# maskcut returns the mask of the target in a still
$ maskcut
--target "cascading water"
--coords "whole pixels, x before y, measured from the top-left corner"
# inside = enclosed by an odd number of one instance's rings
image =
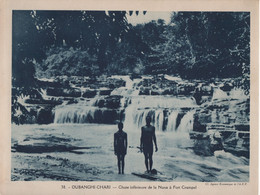
[[[185,115],[183,117],[180,123],[180,124],[177,129],[177,132],[188,132],[192,130],[193,129],[193,125],[194,117],[193,117],[195,113],[195,110],[192,110],[190,111]]]
[[[92,106],[95,104],[96,100],[97,99],[93,99],[93,100],[87,102],[83,102],[83,101],[76,104],[67,105],[63,105],[57,106],[55,110],[55,114],[54,123],[90,123],[93,121],[96,108],[96,107]]]
[[[179,112],[175,110],[171,112],[168,117],[167,131],[171,131],[176,130],[176,125],[177,117]]]
[[[159,151],[155,157],[155,168],[163,173],[173,176],[178,175],[173,181],[207,181],[211,182],[216,181],[248,181],[249,175],[249,159],[244,157],[237,157],[228,152],[223,151],[215,151],[214,155],[205,157],[200,153],[198,154],[193,151],[208,150],[210,140],[190,139],[190,132],[193,128],[195,111],[199,112],[205,108],[208,112],[204,115],[212,120],[212,129],[219,121],[223,121],[223,127],[227,124],[235,124],[225,120],[227,112],[230,118],[237,114],[234,112],[240,113],[248,97],[244,95],[242,90],[234,89],[228,92],[215,88],[213,98],[209,98],[205,104],[198,107],[194,99],[191,95],[180,96],[166,95],[139,95],[138,83],[140,79],[131,80],[127,75],[121,78],[126,81],[126,86],[114,89],[110,96],[97,94],[94,98],[87,98],[81,97],[77,98],[57,97],[48,96],[45,90],[41,90],[44,99],[62,98],[63,104],[55,107],[55,114],[54,123],[58,123],[62,125],[31,126],[15,126],[12,130],[12,140],[15,140],[14,145],[21,139],[22,144],[30,144],[30,148],[33,147],[31,140],[40,145],[38,141],[39,135],[43,137],[44,144],[46,140],[53,144],[53,139],[45,139],[47,135],[60,137],[64,140],[64,134],[70,138],[68,142],[64,142],[66,147],[68,144],[91,148],[86,150],[80,150],[79,153],[69,152],[62,152],[48,153],[48,155],[53,155],[68,159],[68,162],[79,162],[85,165],[96,166],[98,163],[98,169],[103,170],[105,174],[100,176],[101,180],[104,180],[105,176],[112,176],[116,174],[107,174],[108,167],[111,167],[111,162],[114,158],[112,151],[113,134],[117,131],[116,123],[120,117],[124,124],[124,129],[128,134],[129,149],[127,154],[129,159],[133,159],[131,165],[126,166],[126,172],[130,173],[144,169],[143,158],[136,147],[140,145],[140,129],[146,122],[146,116],[151,116],[152,122],[156,129]],[[25,100],[30,97],[22,96],[17,100],[21,105],[26,105]],[[224,103],[229,110],[219,111],[218,105]],[[166,76],[166,80],[181,82],[178,78]],[[106,125],[79,125],[73,123],[88,123],[104,124]],[[22,115],[21,107],[17,107],[15,115]],[[243,146],[242,140],[238,140],[239,145],[238,150],[241,150],[240,145]],[[246,120],[247,115],[241,116],[241,118]],[[202,134],[194,131],[194,134],[200,135]],[[24,141],[27,136],[30,141]],[[114,102],[118,107],[113,108]],[[20,154],[16,153],[19,155],[17,159],[21,159]],[[232,138],[229,142],[233,144]],[[209,110],[206,106],[211,106]],[[24,133],[24,137],[19,136]],[[100,163],[100,158],[104,160]],[[98,177],[95,173],[94,178]],[[32,159],[32,153],[29,159]],[[67,125],[68,122],[73,124]],[[35,136],[35,140],[31,139]],[[78,155],[82,151],[82,155]]]
[[[233,99],[239,99],[241,100],[249,98],[247,97],[249,96],[245,95],[243,90],[239,88],[235,88],[230,91],[231,92],[226,92],[220,89],[221,88],[216,88],[218,89],[215,89],[213,95],[212,100],[230,99],[232,98]]]
[[[136,89],[136,85],[140,82],[141,79],[132,80],[127,76],[122,76],[122,79],[126,81],[126,86],[115,89],[111,94],[113,96],[120,96],[120,108],[116,111],[118,116],[122,110],[125,110],[125,115],[124,119],[125,127],[132,130],[139,129],[146,124],[146,116],[151,116],[153,123],[157,131],[187,132],[192,129],[194,109],[197,105],[192,97],[176,96],[157,96],[137,95],[139,91]],[[57,106],[55,110],[55,116],[54,123],[105,123],[109,120],[105,120],[104,117],[108,117],[112,114],[112,110],[104,107],[101,108],[97,106],[99,102],[103,100],[101,96],[97,96],[89,100],[83,100],[76,104],[64,105]],[[115,78],[119,79],[119,75]],[[110,113],[107,114],[108,110]]]
[[[135,89],[136,84],[140,82],[143,79],[137,79],[131,80],[129,76],[112,76],[111,78],[121,79],[125,81],[126,82],[125,87],[122,87],[114,89],[111,93],[111,95],[120,95],[125,97],[128,96],[137,96],[139,92],[139,91]]]
[[[193,119],[193,114],[196,112],[191,108],[196,108],[196,104],[192,98],[178,97],[173,97],[163,96],[159,97],[143,96],[133,97],[131,105],[126,108],[125,115],[125,125],[127,129],[139,129],[146,124],[146,117],[150,116],[154,125],[156,130],[163,131],[174,131],[172,132],[178,131],[187,132],[192,129]],[[178,116],[181,117],[178,124]],[[188,131],[184,131],[185,127]]]

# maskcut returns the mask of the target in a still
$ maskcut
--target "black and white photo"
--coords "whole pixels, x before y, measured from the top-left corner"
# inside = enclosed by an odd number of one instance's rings
[[[123,10],[119,11],[109,10],[12,10],[12,47],[11,126],[11,181],[97,181],[174,182],[249,182],[250,174],[251,145],[250,140],[251,127],[250,100],[250,64],[250,17],[250,11],[169,11]]]

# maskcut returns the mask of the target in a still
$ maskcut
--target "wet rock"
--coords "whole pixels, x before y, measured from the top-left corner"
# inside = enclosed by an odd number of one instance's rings
[[[151,93],[151,95],[161,95],[161,92],[157,90],[152,90]]]
[[[240,138],[237,132],[233,132],[229,137],[223,140],[224,141],[223,146],[224,151],[229,152],[237,156],[243,156],[249,158],[250,153],[249,148],[249,135],[245,135]]]
[[[109,78],[107,82],[107,87],[109,87],[111,89],[119,88],[120,87],[124,87],[126,85],[126,81],[125,81],[121,79],[115,79]]]
[[[102,89],[104,90],[100,90],[99,95],[110,95],[112,91],[111,89]]]
[[[200,103],[201,104],[208,103],[206,102],[211,102],[212,98],[212,96],[201,96]]]
[[[120,108],[121,100],[122,97],[120,96],[108,96],[110,97],[106,97],[105,100],[105,107],[109,108],[114,109]]]
[[[18,144],[14,146],[14,147],[17,152],[30,153],[40,153],[57,152],[66,152],[75,150],[80,149],[88,149],[88,147],[81,147],[73,146],[69,144],[56,144],[47,142],[43,143],[39,143],[27,144],[26,142],[24,143]]]
[[[83,94],[82,96],[86,98],[92,98],[96,96],[97,92],[96,90],[86,90]]]
[[[223,84],[220,88],[222,90],[226,92],[232,91],[230,90],[234,87],[231,83],[227,82]]]
[[[62,101],[61,100],[49,99],[51,100],[37,99],[27,99],[26,98],[25,103],[29,104],[33,104],[46,105],[53,105],[53,106],[62,104]]]
[[[198,132],[206,132],[206,125],[202,125],[200,121],[199,122],[199,117],[196,115],[195,114],[193,126],[193,131]]]
[[[142,78],[141,75],[140,75],[133,73],[130,75],[130,78],[131,80],[136,79],[141,79]]]
[[[77,101],[79,100],[72,98],[68,100],[67,105],[71,104],[75,104],[79,102]]]
[[[246,140],[247,139],[249,139],[250,135],[250,133],[248,132],[244,133],[238,132],[238,137]]]
[[[117,122],[118,118],[118,114],[116,110],[104,110],[102,114],[103,118],[102,119],[102,123],[109,124],[115,124]]]
[[[95,106],[99,107],[100,108],[105,107],[105,100],[104,99],[100,99],[96,101]]]
[[[103,108],[103,107],[112,109],[116,109],[121,107],[121,100],[122,96],[114,95],[113,96],[109,96],[104,98],[98,99],[95,104],[95,106],[98,106],[99,108]]]
[[[234,133],[237,133],[233,130],[221,130],[220,132],[223,139],[227,139],[229,137]]]
[[[163,89],[162,95],[173,95],[174,93],[175,92],[171,89],[169,88],[164,90]]]
[[[40,109],[37,115],[37,123],[40,124],[48,124],[53,123],[54,119],[54,115],[52,111],[52,108],[43,108],[41,109]]]
[[[143,88],[140,88],[139,95],[150,95],[150,88],[144,87],[146,88],[141,87]]]
[[[185,114],[185,112],[182,112],[178,113],[176,120],[176,130],[177,128],[180,124],[181,120]]]
[[[79,89],[67,88],[66,89],[60,88],[48,88],[46,92],[47,92],[47,95],[51,96],[55,96],[70,97],[80,97],[81,95],[81,91]]]
[[[218,132],[214,132],[214,133],[210,135],[210,147],[212,152],[218,151],[219,150],[223,150],[223,146],[221,134]]]
[[[249,131],[250,129],[250,125],[248,124],[237,124],[239,125],[235,125],[235,129],[239,131]]]
[[[191,132],[188,134],[190,135],[190,139],[203,140],[208,140],[209,139],[209,135],[205,133]]]
[[[221,102],[214,102],[210,104],[210,105],[206,108],[210,110],[219,109],[228,110],[229,109],[229,105],[223,101]]]
[[[224,149],[225,152],[229,152],[237,156],[242,156],[248,158],[249,158],[250,154],[249,148],[248,150],[246,147],[239,147],[241,148],[237,147],[235,148],[233,147],[225,146]]]
[[[194,145],[193,149],[195,154],[202,156],[213,156],[214,154],[215,153],[211,150],[210,141],[209,139],[203,139],[201,140],[195,139],[193,143],[194,143]]]
[[[194,145],[193,149],[194,149],[195,154],[205,156],[210,156],[214,155],[214,152],[219,150],[223,150],[223,147],[222,138],[219,132],[201,133],[195,132],[191,132],[190,135],[190,137],[193,141]]]
[[[29,96],[31,99],[37,99],[41,100],[42,98],[42,96],[38,90],[34,89],[32,89],[32,88],[28,90]]]
[[[202,97],[202,93],[201,93],[197,91],[195,91],[195,94],[194,92],[193,96],[198,106],[199,105],[201,104]]]
[[[184,83],[186,84],[179,84],[177,88],[178,94],[181,95],[188,95],[186,96],[193,94],[193,93],[195,89],[195,85],[194,84],[186,83],[188,84]]]

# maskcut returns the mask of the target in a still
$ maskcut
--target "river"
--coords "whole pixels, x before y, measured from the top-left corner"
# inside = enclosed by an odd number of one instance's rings
[[[35,124],[29,125],[12,125],[12,180],[68,180],[91,181],[149,181],[133,175],[132,172],[145,172],[144,157],[137,147],[140,145],[140,129],[145,123],[145,119],[148,115],[152,117],[152,122],[156,129],[156,133],[159,151],[154,154],[154,168],[158,170],[158,174],[167,181],[181,181],[186,182],[190,181],[207,182],[247,182],[249,178],[249,158],[238,156],[220,149],[214,151],[212,155],[198,155],[193,149],[198,144],[198,140],[190,138],[190,134],[193,130],[195,114],[204,109],[209,112],[205,105],[199,106],[192,95],[157,95],[151,96],[151,91],[147,94],[139,95],[140,86],[137,85],[145,78],[132,80],[127,76],[115,76],[111,78],[120,78],[126,80],[126,86],[114,89],[108,97],[104,97],[98,94],[93,98],[79,98],[76,103],[68,103],[64,101],[61,105],[56,106],[54,110],[54,119],[52,124],[44,125]],[[235,89],[228,93],[216,88],[209,103],[221,101],[228,102],[225,112],[214,109],[209,115],[211,119],[211,126],[223,125],[218,123],[223,120],[226,126],[230,125],[231,118],[234,124],[239,117],[245,120],[245,115],[236,106],[244,102],[248,98],[241,94],[241,90]],[[128,151],[126,157],[125,175],[117,175],[116,157],[113,151],[113,135],[117,130],[117,124],[107,124],[119,118],[124,124],[124,130],[128,135]],[[167,76],[167,80],[182,82],[177,78]],[[54,98],[46,96],[46,91],[41,90],[45,99]],[[232,129],[239,138],[239,133]],[[113,97],[109,101],[105,98]],[[24,103],[23,98],[18,101]],[[207,131],[211,130],[207,125]]]

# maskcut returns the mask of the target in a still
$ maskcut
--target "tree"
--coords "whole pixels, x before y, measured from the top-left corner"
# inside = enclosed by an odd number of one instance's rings
[[[14,84],[26,85],[24,83],[33,83],[34,77],[34,66],[31,65],[37,62],[41,64],[41,60],[45,58],[46,51],[52,47],[82,48],[87,51],[91,55],[96,55],[100,71],[101,72],[105,69],[111,56],[109,56],[108,47],[111,51],[110,54],[112,54],[116,44],[124,34],[128,32],[129,28],[126,18],[126,11],[113,11],[109,12],[101,11],[13,11],[13,72]],[[25,73],[24,71],[31,74],[24,78]],[[30,71],[27,69],[33,69]]]
[[[180,74],[184,77],[193,78],[229,77],[235,77],[242,76],[242,64],[247,67],[249,67],[249,19],[249,13],[243,12],[179,12],[172,14],[171,24],[173,28],[172,29],[168,28],[167,41],[164,48],[166,48],[164,61],[172,62],[171,66]]]

